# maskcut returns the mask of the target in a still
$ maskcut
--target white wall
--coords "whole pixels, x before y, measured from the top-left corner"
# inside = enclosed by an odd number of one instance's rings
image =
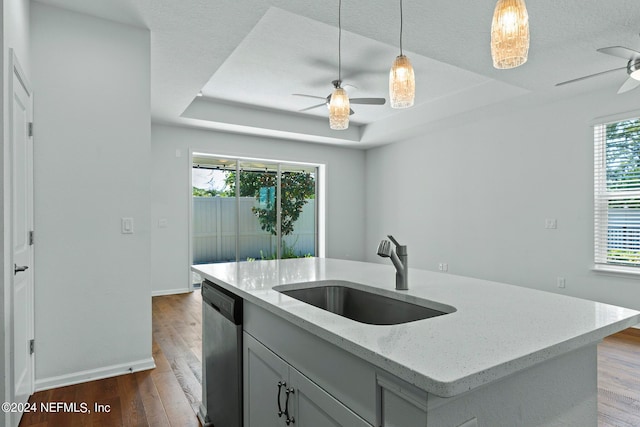
[[[34,113],[36,266],[35,279],[36,388],[41,388],[117,374],[153,366],[151,355],[150,216],[150,36],[148,31],[33,2],[31,16],[32,68],[35,103]],[[120,234],[121,217],[134,217],[135,234]]]
[[[495,280],[640,309],[640,278],[606,276],[592,272],[593,255],[593,134],[590,125],[595,118],[637,109],[637,92],[619,96],[610,90],[536,107],[524,108],[483,119],[468,116],[460,123],[396,144],[369,150],[366,155],[367,247],[372,247],[389,232],[408,245],[410,266],[437,271],[439,262],[449,263],[449,273]],[[557,218],[557,230],[545,230],[545,218]],[[566,289],[558,289],[555,281],[558,276],[566,277]],[[369,261],[385,262],[370,252],[366,252]]]
[[[365,256],[364,237],[364,151],[331,146],[279,140],[211,131],[159,125],[153,124],[152,129],[152,199],[151,230],[152,287],[155,294],[186,290],[188,286],[188,225],[191,188],[190,183],[191,167],[189,161],[189,150],[232,156],[273,159],[277,160],[322,163],[327,165],[326,238],[326,257],[363,260]],[[168,220],[168,228],[158,228],[158,221],[161,217]],[[176,157],[176,150],[180,150],[181,157]]]
[[[3,138],[3,148],[0,152],[2,168],[2,186],[0,187],[2,204],[0,225],[3,237],[2,254],[3,261],[0,272],[2,276],[2,290],[0,294],[0,317],[2,324],[0,331],[0,364],[2,368],[0,374],[0,401],[9,401],[10,392],[9,388],[10,362],[7,352],[9,348],[9,325],[8,321],[10,313],[9,300],[9,289],[12,274],[10,232],[10,189],[9,126],[4,126],[8,121],[8,112],[9,100],[7,96],[11,75],[8,71],[9,63],[9,49],[13,49],[16,56],[25,74],[30,78],[29,25],[29,0],[0,0],[2,15],[0,33],[2,37],[2,55],[0,59],[0,75],[2,75],[1,98],[2,119],[1,126]],[[0,417],[0,427],[9,425],[9,413],[2,413]]]

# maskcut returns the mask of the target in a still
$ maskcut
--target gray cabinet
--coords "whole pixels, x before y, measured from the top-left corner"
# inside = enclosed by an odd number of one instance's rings
[[[315,427],[372,427],[369,424],[304,375],[290,365],[251,336],[245,332],[244,337],[244,403],[245,427],[269,427],[284,426]]]
[[[376,377],[377,389],[377,409],[378,413],[377,418],[379,427],[427,427],[427,409],[428,397],[427,393],[391,376],[378,373]]]

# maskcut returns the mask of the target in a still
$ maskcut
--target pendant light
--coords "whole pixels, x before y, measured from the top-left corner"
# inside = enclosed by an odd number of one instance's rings
[[[389,82],[389,90],[391,107],[396,109],[407,108],[414,105],[415,93],[415,78],[413,68],[408,58],[403,54],[402,45],[403,21],[403,15],[402,0],[400,0],[400,54],[395,60],[390,71]]]
[[[347,129],[349,125],[350,105],[348,94],[341,86],[341,13],[341,0],[339,0],[339,11],[338,18],[339,30],[338,51],[339,67],[338,80],[333,82],[335,88],[330,98],[329,107],[329,116],[330,128],[334,130],[343,130]]]
[[[525,63],[528,59],[529,41],[530,41],[529,32],[528,14],[526,8],[524,0],[498,0],[494,13],[491,30],[491,51],[494,67],[498,69],[508,69],[517,67]]]

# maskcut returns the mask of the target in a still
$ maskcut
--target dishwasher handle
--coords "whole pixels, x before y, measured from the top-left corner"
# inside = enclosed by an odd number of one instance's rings
[[[237,325],[242,324],[242,298],[224,289],[212,282],[205,280],[202,285],[202,297],[204,302],[217,311],[223,316]]]

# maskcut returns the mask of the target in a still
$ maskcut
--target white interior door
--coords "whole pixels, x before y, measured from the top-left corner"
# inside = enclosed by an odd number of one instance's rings
[[[11,236],[14,271],[11,287],[11,345],[10,354],[11,362],[12,402],[26,402],[34,389],[34,366],[30,343],[34,336],[33,328],[33,249],[30,233],[33,229],[33,147],[29,127],[32,120],[32,94],[13,52],[11,52],[12,66],[12,78],[10,86],[10,117],[11,134],[10,139],[12,175],[11,188]],[[17,426],[20,414],[17,414],[11,423]]]

